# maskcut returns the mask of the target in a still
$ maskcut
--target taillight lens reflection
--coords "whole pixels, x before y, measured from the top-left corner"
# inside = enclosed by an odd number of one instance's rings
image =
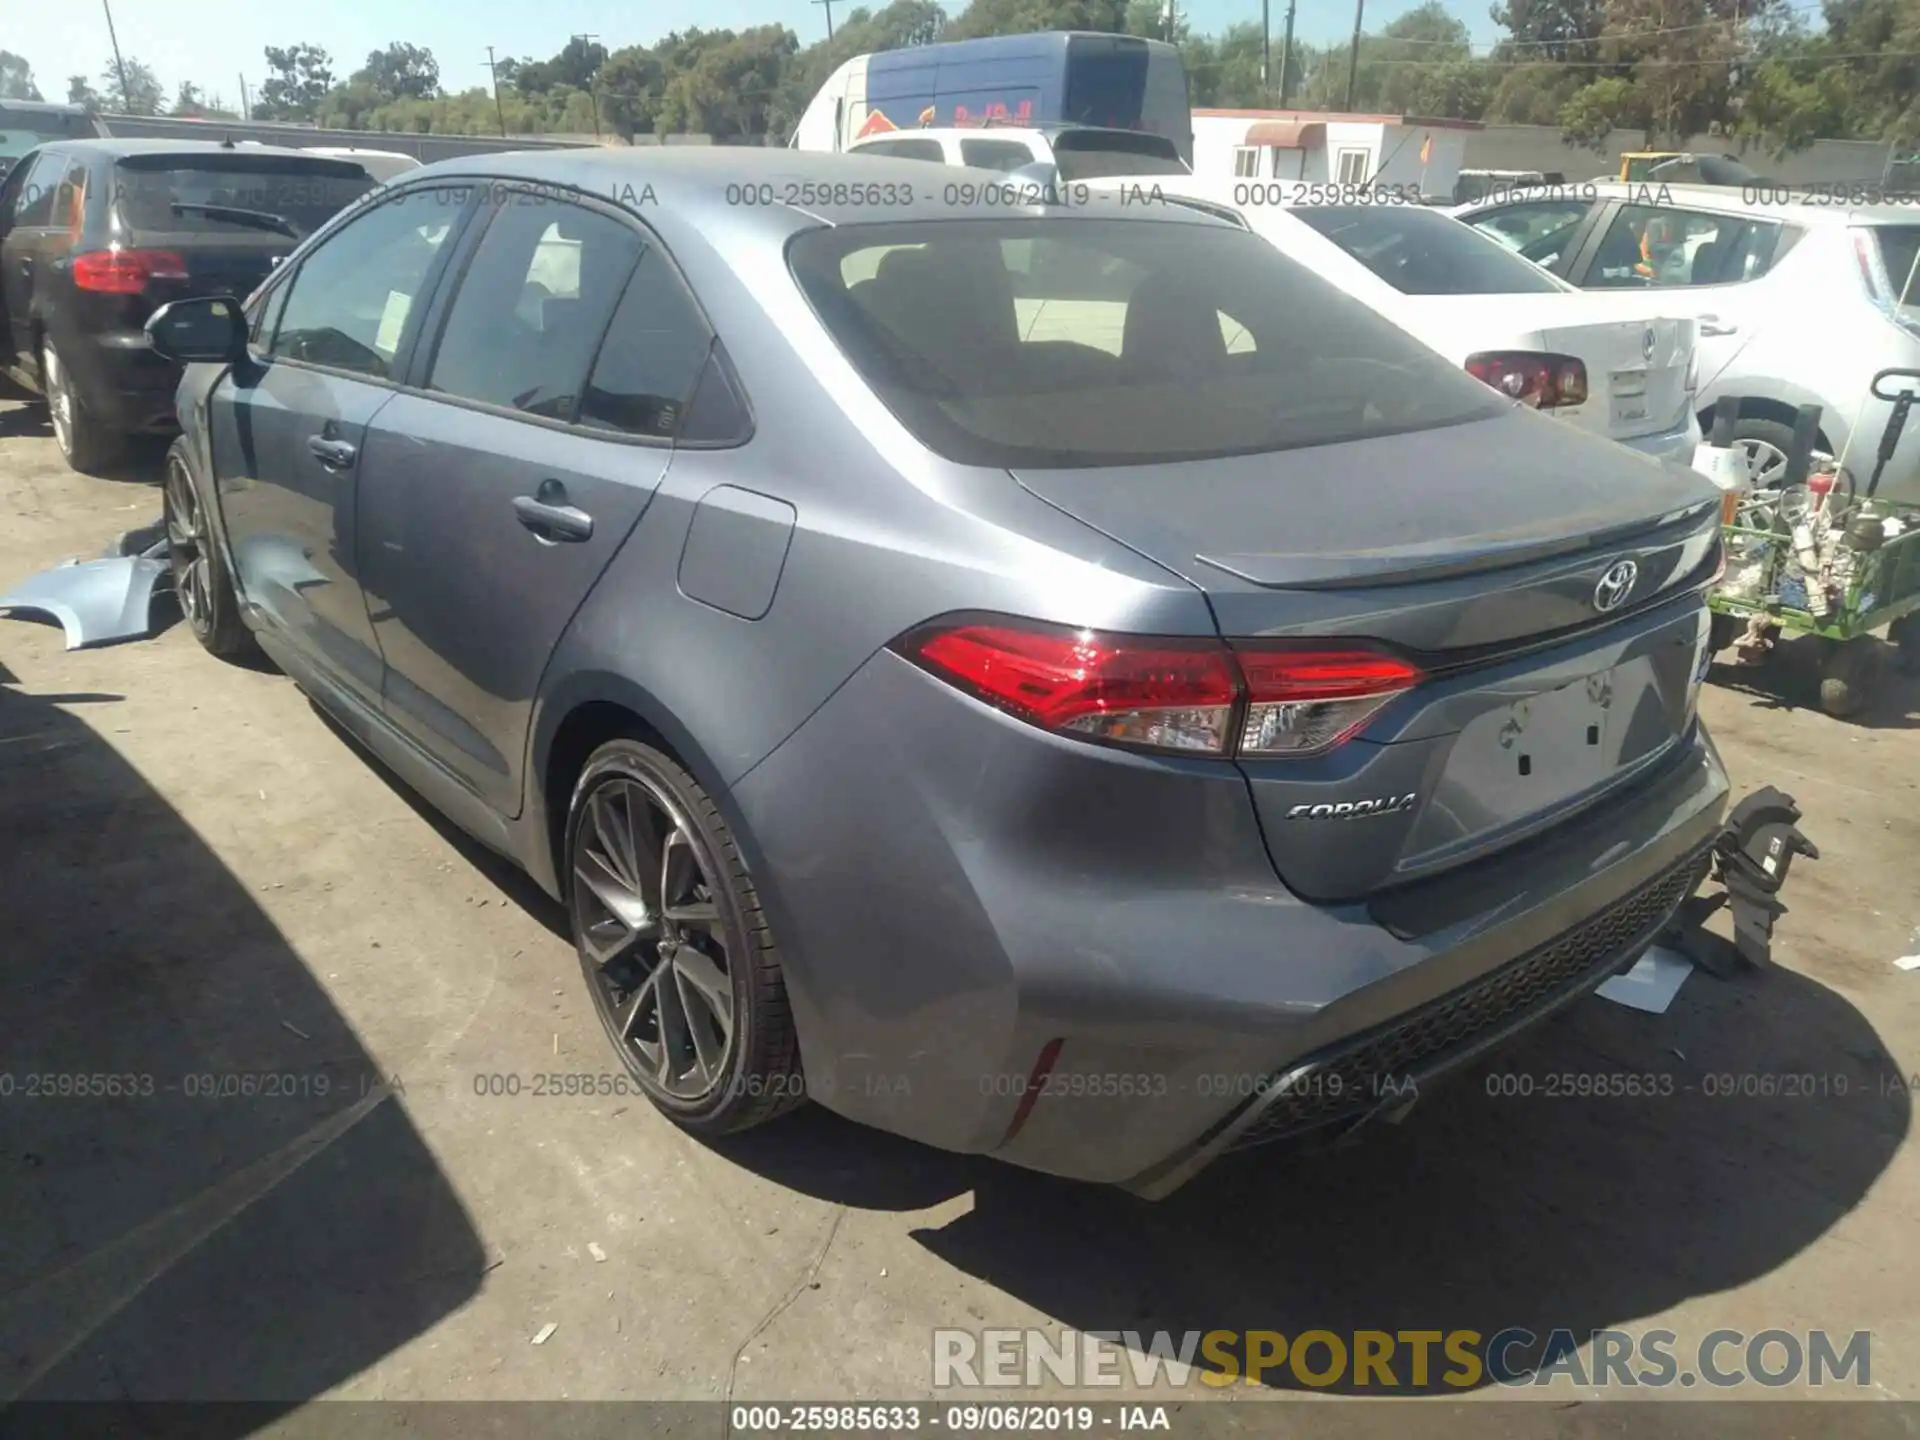
[[[1540,410],[1584,404],[1590,394],[1585,363],[1574,357],[1549,353],[1523,352],[1481,352],[1469,356],[1464,366],[1470,374],[1509,397]]]
[[[1296,757],[1322,753],[1354,735],[1376,711],[1422,678],[1416,667],[1383,652],[1346,645],[1229,646],[1219,641],[1118,636],[1024,622],[938,624],[904,638],[894,648],[947,682],[1021,719],[1045,728],[1133,748],[1217,756]]]
[[[96,293],[140,294],[151,280],[181,280],[189,278],[185,262],[178,253],[164,250],[110,249],[75,254],[70,265],[75,288]]]

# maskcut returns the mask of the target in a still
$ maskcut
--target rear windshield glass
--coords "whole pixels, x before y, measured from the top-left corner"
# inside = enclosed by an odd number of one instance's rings
[[[1247,231],[1208,224],[1041,217],[842,226],[805,232],[788,247],[794,276],[849,359],[895,415],[931,449],[960,463],[1033,468],[1149,464],[1306,447],[1453,424],[1497,413],[1502,403],[1483,385]]]
[[[1920,225],[1912,226],[1877,226],[1875,232],[1882,260],[1890,282],[1904,305],[1920,305],[1920,276],[1915,273],[1916,256],[1920,256]]]
[[[1183,175],[1189,172],[1171,141],[1152,135],[1104,135],[1067,132],[1052,141],[1056,168],[1061,181],[1078,181],[1112,176]]]
[[[346,161],[250,160],[237,164],[214,164],[197,159],[117,165],[115,192],[123,224],[135,232],[258,233],[261,227],[230,217],[216,217],[194,209],[175,211],[174,206],[213,206],[266,213],[289,220],[303,235],[315,230],[338,211],[374,187],[375,182],[358,166]]]
[[[1413,207],[1304,207],[1293,207],[1288,212],[1323,235],[1401,293],[1420,295],[1551,293],[1560,289],[1539,267],[1449,216]]]

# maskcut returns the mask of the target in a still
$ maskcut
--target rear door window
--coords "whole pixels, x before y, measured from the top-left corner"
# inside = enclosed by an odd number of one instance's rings
[[[1779,239],[1780,223],[1655,205],[1622,205],[1607,229],[1582,283],[1589,288],[1683,287],[1746,282],[1761,277],[1769,267]]]
[[[13,222],[16,227],[40,227],[52,224],[56,191],[66,165],[65,158],[56,152],[43,151],[34,157],[16,201]]]
[[[1248,231],[1209,224],[1044,217],[840,226],[808,231],[788,247],[792,272],[839,344],[882,401],[932,450],[962,463],[1033,468],[1149,464],[1305,447],[1457,423],[1498,413],[1500,403],[1489,389]]]
[[[248,157],[243,154],[236,161],[216,157],[146,156],[121,161],[115,166],[114,203],[122,225],[133,233],[191,235],[240,234],[268,228],[260,217],[284,219],[302,237],[318,229],[341,210],[374,188],[373,179],[360,167],[347,162]]]
[[[435,391],[545,419],[575,419],[593,359],[642,252],[643,241],[630,226],[608,215],[567,201],[492,206],[491,220],[450,306],[427,383]]]
[[[1920,225],[1900,226],[1876,226],[1872,232],[1890,283],[1899,298],[1897,303],[1908,305],[1920,304],[1920,272],[1916,272],[1916,263],[1920,258]]]
[[[1468,223],[1526,259],[1546,268],[1552,268],[1562,257],[1587,217],[1590,206],[1586,201],[1541,201],[1509,205],[1471,217]]]
[[[437,203],[432,192],[416,192],[371,209],[347,222],[305,257],[290,283],[279,287],[285,295],[266,350],[274,356],[383,379],[395,378],[401,344],[458,212],[449,204]]]
[[[651,438],[671,438],[677,434],[712,345],[711,336],[692,299],[663,254],[656,249],[644,255],[621,297],[592,370],[579,412],[580,424]]]
[[[1414,207],[1296,206],[1289,213],[1340,247],[1401,293],[1417,295],[1552,293],[1562,289],[1540,268],[1472,228],[1442,214]]]

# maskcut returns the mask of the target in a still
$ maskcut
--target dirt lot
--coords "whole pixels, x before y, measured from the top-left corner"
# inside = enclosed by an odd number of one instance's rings
[[[498,1399],[931,1397],[930,1330],[984,1325],[1092,1330],[1671,1329],[1689,1344],[1715,1328],[1873,1331],[1870,1396],[1920,1398],[1920,1179],[1903,1076],[1920,1075],[1920,974],[1894,968],[1920,921],[1920,687],[1896,691],[1860,726],[1794,706],[1794,676],[1710,688],[1704,706],[1741,790],[1772,782],[1798,796],[1823,859],[1795,867],[1772,973],[1727,984],[1697,973],[1660,1018],[1589,1000],[1492,1066],[1540,1080],[1531,1098],[1492,1098],[1480,1073],[1426,1100],[1405,1124],[1335,1157],[1245,1156],[1156,1206],[898,1142],[812,1110],[724,1148],[695,1144],[634,1100],[488,1095],[489,1077],[610,1073],[606,1052],[555,907],[432,817],[352,749],[279,674],[214,662],[178,624],[150,642],[68,654],[56,628],[0,620],[0,1092],[0,1306],[0,1404],[12,1397]],[[158,516],[151,462],[114,481],[67,472],[36,413],[0,402],[0,586]],[[1571,1072],[1672,1076],[1666,1098],[1546,1098],[1547,1076]],[[1290,1406],[1288,1431],[1405,1433],[1404,1410]],[[1477,1434],[1575,1432],[1575,1412],[1540,1404],[1493,1413],[1472,1403]],[[120,1098],[26,1095],[35,1074],[132,1077]],[[1714,1096],[1712,1076],[1805,1076],[1760,1096]],[[1751,1429],[1814,1434],[1797,1406]],[[278,1077],[231,1096],[199,1094],[240,1073]],[[1564,1386],[1538,1394],[1562,1407],[1593,1392]]]

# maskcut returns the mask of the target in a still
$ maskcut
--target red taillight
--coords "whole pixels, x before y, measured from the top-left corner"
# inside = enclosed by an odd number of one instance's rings
[[[904,638],[895,648],[943,679],[1021,719],[1046,728],[1135,748],[1220,756],[1303,756],[1328,750],[1353,735],[1377,709],[1421,679],[1418,669],[1383,652],[1346,646],[1263,646],[1253,642],[1233,649],[1218,641],[1120,636],[1027,623],[998,621],[934,626]]]
[[[139,294],[151,280],[185,280],[188,276],[184,259],[176,252],[159,250],[110,249],[77,253],[72,260],[71,273],[76,288],[98,293]]]
[[[1396,657],[1373,651],[1304,649],[1270,650],[1241,649],[1237,656],[1247,682],[1249,704],[1239,741],[1240,755],[1309,755],[1334,747],[1353,735],[1379,708],[1420,681],[1420,671]]]
[[[1583,404],[1589,396],[1586,366],[1578,358],[1550,353],[1524,352],[1481,352],[1469,356],[1464,367],[1476,378],[1516,400],[1536,408],[1547,409]]]
[[[1116,742],[1158,749],[1224,753],[1229,742],[1232,713],[1238,697],[1238,677],[1226,648],[1213,641],[1137,640],[1048,627],[1018,628],[995,624],[970,624],[927,632],[911,641],[912,656],[985,700],[1037,725]]]

